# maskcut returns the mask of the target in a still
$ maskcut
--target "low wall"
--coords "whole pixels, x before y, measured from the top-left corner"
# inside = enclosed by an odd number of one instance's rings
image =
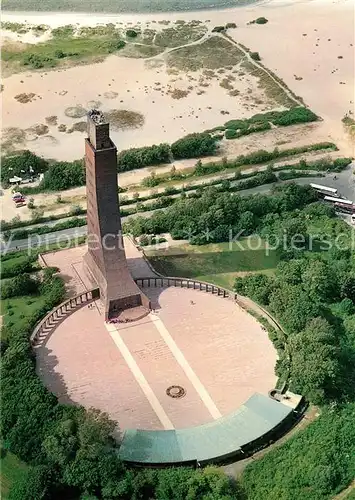
[[[237,301],[237,294],[218,286],[209,283],[191,279],[186,278],[172,277],[144,277],[142,278],[136,278],[135,281],[140,288],[149,287],[156,287],[163,288],[172,286],[176,287],[199,290],[202,291],[226,298],[228,298]]]
[[[83,292],[63,302],[48,313],[36,326],[30,338],[31,344],[34,345],[38,342],[39,338],[49,334],[53,330],[55,329],[59,322],[64,320],[69,315],[84,305],[100,297],[99,289],[94,289],[92,290]]]

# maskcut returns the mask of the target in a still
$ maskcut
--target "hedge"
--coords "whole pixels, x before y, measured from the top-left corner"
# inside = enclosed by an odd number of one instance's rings
[[[171,159],[171,152],[169,144],[163,143],[158,145],[154,145],[149,147],[135,148],[121,151],[118,155],[118,171],[121,172],[142,168],[151,165],[156,165],[164,163],[170,163]]]
[[[190,134],[182,138],[175,142],[171,145],[171,149],[173,156],[177,159],[192,158],[213,155],[215,154],[217,147],[217,141],[209,134],[204,132],[202,133],[196,133]]]
[[[35,234],[40,235],[58,231],[71,228],[80,227],[86,225],[86,218],[80,218],[74,217],[74,218],[67,220],[51,226],[45,226],[36,227],[28,229],[24,229],[16,230],[12,232],[8,231],[4,233],[4,237],[8,239],[11,234],[14,240],[18,240],[27,238],[31,235]]]
[[[261,124],[268,123],[277,126],[289,126],[294,124],[312,122],[318,120],[318,116],[308,108],[304,107],[295,107],[291,109],[283,111],[274,111],[263,113],[259,113],[248,119],[235,119],[227,121],[224,125],[225,128],[238,130],[239,129],[248,129],[253,124]]]

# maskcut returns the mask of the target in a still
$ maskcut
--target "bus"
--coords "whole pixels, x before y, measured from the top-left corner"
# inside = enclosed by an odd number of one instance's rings
[[[345,199],[337,198],[338,197],[325,196],[323,200],[328,202],[333,203],[335,210],[342,212],[351,214],[355,214],[355,203],[349,200]]]
[[[340,197],[336,188],[332,188],[325,186],[311,183],[310,186],[317,191],[317,193],[321,195],[321,196],[325,196]]]

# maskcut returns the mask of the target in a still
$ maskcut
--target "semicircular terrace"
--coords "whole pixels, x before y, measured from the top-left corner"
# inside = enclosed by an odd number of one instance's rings
[[[257,320],[236,303],[234,294],[217,286],[197,281],[178,278],[137,278],[137,283],[144,288],[152,303],[153,311],[141,320],[125,324],[105,324],[97,292],[85,292],[59,306],[40,323],[34,332],[32,340],[36,352],[38,373],[45,384],[63,403],[80,404],[87,408],[94,407],[106,412],[116,421],[124,432],[121,453],[123,460],[133,463],[180,463],[212,461],[239,454],[248,441],[256,442],[268,435],[292,414],[292,408],[269,398],[267,393],[276,386],[274,367],[277,356],[265,330]],[[170,398],[166,389],[173,385],[181,386],[184,390],[181,398]],[[197,442],[189,449],[187,444],[193,440]],[[162,454],[161,449],[171,449],[171,455],[167,451]]]

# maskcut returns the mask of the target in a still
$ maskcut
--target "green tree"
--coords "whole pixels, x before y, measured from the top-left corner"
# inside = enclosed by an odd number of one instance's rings
[[[9,179],[15,176],[28,178],[33,175],[37,175],[46,171],[48,167],[48,162],[42,158],[34,154],[27,150],[22,152],[21,154],[9,155],[2,158],[1,172],[0,173],[1,182],[5,187],[8,185]]]
[[[319,260],[310,260],[307,267],[302,275],[303,288],[308,294],[312,301],[321,303],[333,301],[338,295],[338,286],[336,276],[327,263]]]
[[[33,278],[30,274],[24,273],[9,279],[2,283],[0,294],[1,299],[5,299],[17,296],[25,295],[29,295],[37,292],[39,284],[38,280]]]
[[[25,475],[18,481],[14,482],[8,497],[9,500],[50,500],[53,496],[56,479],[56,474],[54,470],[49,467],[44,465],[33,467],[31,467],[26,475]]]
[[[273,288],[274,283],[274,279],[264,274],[253,274],[242,278],[236,278],[234,290],[242,295],[248,296],[254,300],[258,303],[262,305],[267,305],[269,302],[269,298]]]
[[[85,183],[85,169],[82,159],[77,161],[69,162],[57,162],[50,165],[40,185],[41,189],[46,190],[59,191],[68,189],[72,187],[84,185]]]
[[[211,155],[215,153],[217,146],[216,139],[211,136],[211,134],[205,133],[193,133],[195,134],[190,134],[182,138],[175,142],[171,146],[171,150],[173,155],[176,159],[185,158],[192,158]]]
[[[220,469],[211,466],[206,468],[202,471],[197,471],[188,481],[188,489],[186,497],[186,500],[236,500],[242,497],[235,483],[232,483],[228,476]]]
[[[289,341],[291,353],[291,380],[292,386],[295,391],[304,395],[311,401],[316,404],[321,404],[326,402],[328,398],[334,395],[334,392],[339,375],[339,351],[336,345],[336,339],[334,330],[328,322],[323,318],[316,318],[311,320],[305,329],[301,332],[291,337]]]
[[[304,329],[308,322],[315,317],[320,315],[321,311],[320,305],[314,303],[303,289],[301,285],[289,285],[283,283],[271,293],[269,304],[271,309],[289,333],[299,332]]]

